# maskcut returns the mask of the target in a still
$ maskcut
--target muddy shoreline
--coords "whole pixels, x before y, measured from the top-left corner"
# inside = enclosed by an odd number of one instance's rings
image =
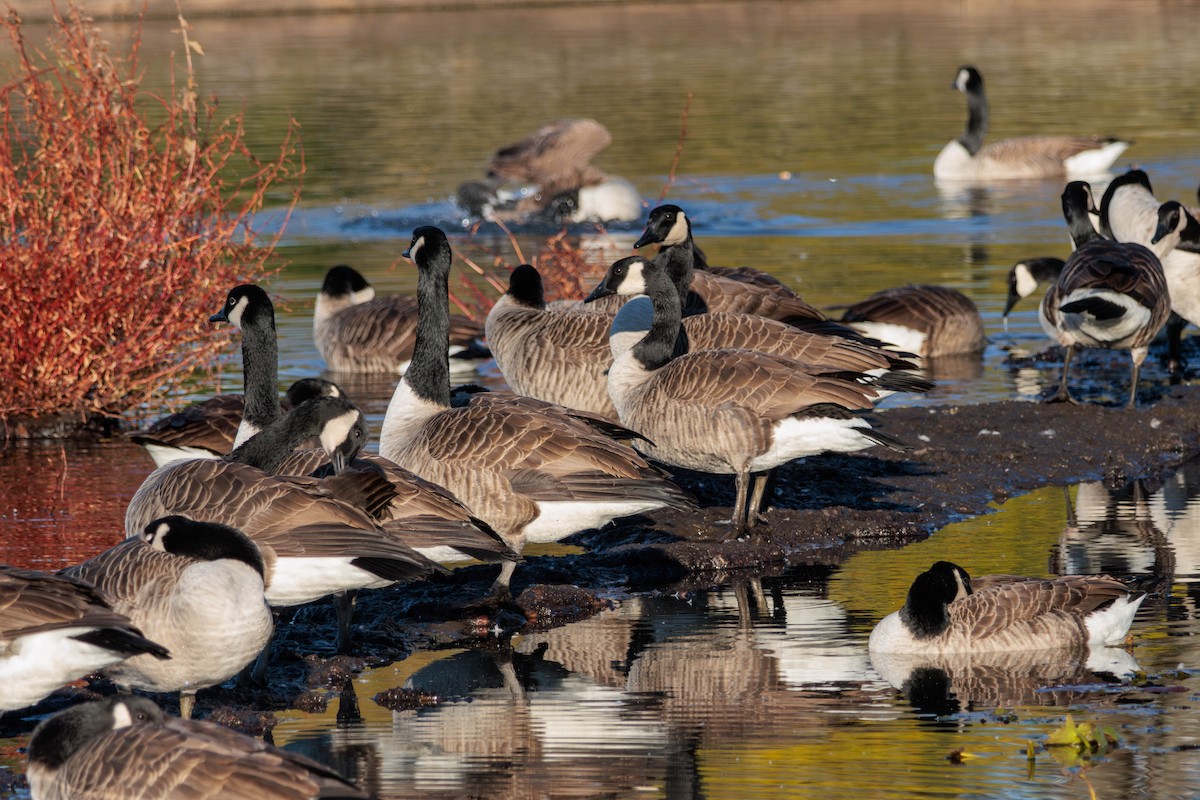
[[[318,711],[356,671],[405,658],[412,650],[494,642],[512,634],[588,617],[633,592],[697,590],[745,576],[774,576],[800,567],[832,567],[857,550],[894,548],[925,537],[952,521],[988,512],[989,504],[1044,486],[1098,479],[1117,487],[1137,478],[1156,482],[1200,451],[1200,388],[1177,387],[1132,411],[1099,405],[1050,405],[1014,401],[978,405],[894,409],[876,413],[877,427],[915,445],[908,454],[877,449],[854,455],[813,457],[779,469],[766,519],[746,541],[721,541],[733,496],[733,478],[676,471],[676,479],[699,499],[699,511],[663,513],[576,535],[568,541],[587,550],[580,555],[528,558],[512,582],[517,601],[504,606],[473,605],[489,588],[496,568],[481,564],[424,582],[359,595],[352,653],[335,657],[333,607],[319,602],[280,617],[268,688],[223,686],[199,692],[196,712],[260,734],[272,726],[271,711],[291,707]],[[104,680],[83,681],[22,715],[1,720],[9,735],[31,728],[30,717],[114,688]],[[168,709],[175,705],[171,698],[159,697]]]

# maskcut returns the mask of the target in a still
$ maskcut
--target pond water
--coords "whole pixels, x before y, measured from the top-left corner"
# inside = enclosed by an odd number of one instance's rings
[[[1000,327],[1007,269],[1019,258],[1068,253],[1055,181],[986,187],[939,186],[930,175],[933,157],[963,127],[964,100],[948,87],[960,63],[975,63],[987,78],[994,138],[1033,132],[1117,134],[1136,141],[1119,164],[1145,167],[1160,197],[1192,201],[1200,168],[1198,61],[1186,5],[1109,2],[853,2],[684,4],[194,20],[202,90],[230,109],[245,107],[250,144],[267,154],[291,115],[301,123],[308,174],[280,251],[288,263],[270,287],[290,303],[279,315],[282,384],[324,369],[311,339],[311,302],[329,265],[352,263],[384,292],[412,292],[416,272],[398,257],[415,226],[432,222],[453,231],[456,249],[482,263],[517,260],[507,237],[490,225],[468,237],[450,197],[458,183],[480,176],[490,152],[556,117],[592,116],[611,128],[615,141],[596,163],[633,181],[651,206],[667,186],[688,94],[692,94],[671,200],[687,208],[711,261],[768,268],[820,307],[852,302],[882,288],[913,282],[941,283],[963,290],[980,306],[991,342],[981,361],[942,374],[929,397],[888,402],[976,402],[1034,395],[1057,379],[1056,362],[1010,361],[1009,355],[1045,348],[1033,301],[1018,307],[1007,332]],[[860,553],[839,567],[708,592],[622,597],[615,609],[582,623],[522,638],[509,651],[423,653],[359,677],[326,715],[284,714],[275,740],[336,764],[386,797],[738,797],[869,796],[1084,797],[1090,780],[1100,798],[1190,794],[1198,729],[1194,606],[1200,529],[1191,517],[1200,479],[1190,468],[1165,485],[1111,494],[1104,487],[1048,488],[898,551]],[[1077,664],[1003,664],[1009,687],[958,686],[961,709],[931,693],[900,693],[868,661],[864,642],[873,622],[899,605],[911,577],[942,556],[959,561],[974,573],[1090,571],[1169,575],[1169,593],[1139,611],[1131,655],[1157,686],[1118,686]],[[118,541],[125,504],[151,466],[148,456],[122,441],[89,445],[29,444],[0,459],[0,561],[51,569],[89,557]],[[1114,726],[1123,745],[1077,777],[1043,751],[1030,768],[1024,745],[1058,726],[1068,703],[1078,718]],[[1075,372],[1097,398],[1123,399],[1129,364],[1121,354],[1089,357]],[[161,86],[166,55],[179,47],[173,22],[147,22],[143,33],[146,83]],[[375,693],[411,682],[457,699],[429,710],[392,712],[372,701]],[[336,375],[378,428],[393,382]],[[597,265],[628,252],[639,226],[575,232],[598,244]],[[215,381],[194,384],[196,396],[240,389],[240,366],[232,356]],[[105,22],[105,35],[119,49],[132,27]],[[523,253],[537,252],[545,232],[517,235]],[[1166,380],[1153,354],[1142,385]],[[956,766],[945,755],[959,747],[978,757]],[[0,761],[19,771],[21,758],[0,747]],[[1004,724],[989,716],[1000,705],[1017,716]],[[485,367],[479,379],[497,385],[499,374]]]

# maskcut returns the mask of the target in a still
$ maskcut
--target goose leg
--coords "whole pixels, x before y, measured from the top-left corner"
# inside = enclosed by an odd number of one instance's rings
[[[748,527],[754,527],[757,523],[765,521],[765,510],[763,506],[765,492],[770,480],[772,473],[769,471],[755,474],[753,490],[747,511],[747,518]]]
[[[506,561],[501,564],[500,572],[491,588],[491,594],[494,599],[501,601],[506,601],[511,600],[511,594],[510,583],[516,567],[516,561]]]
[[[244,686],[256,685],[265,686],[267,682],[266,678],[271,655],[271,649],[273,642],[273,635],[264,646],[250,668],[243,671],[239,677],[239,683]]]
[[[731,527],[729,532],[723,538],[726,542],[740,538],[746,533],[747,525],[747,512],[750,476],[748,468],[738,472],[735,478],[736,496],[732,517],[729,521]]]
[[[196,689],[189,691],[181,691],[179,699],[180,707],[180,717],[186,720],[191,718],[195,704],[195,699]]]
[[[1186,364],[1182,355],[1182,332],[1188,322],[1176,314],[1172,313],[1166,325],[1168,345],[1168,368],[1172,385],[1177,385],[1181,382]]]
[[[1129,397],[1126,405],[1126,409],[1136,409],[1137,386],[1140,370],[1140,362],[1135,360],[1132,367],[1132,371],[1130,391]]]
[[[344,653],[349,651],[351,632],[351,624],[356,595],[355,591],[347,591],[334,594],[333,599],[337,620],[338,629],[337,640],[337,652]]]
[[[1059,387],[1056,393],[1045,401],[1048,403],[1065,402],[1073,404],[1077,404],[1078,401],[1071,397],[1068,387],[1068,379],[1070,363],[1072,359],[1074,345],[1067,345],[1060,381]]]

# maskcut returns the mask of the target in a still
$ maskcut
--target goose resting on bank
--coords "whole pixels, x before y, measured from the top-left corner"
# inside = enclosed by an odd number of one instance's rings
[[[1036,650],[1119,644],[1123,641],[1144,595],[1134,596],[1125,584],[1106,576],[1067,576],[1048,580],[1015,576],[985,576],[972,580],[964,569],[952,563],[939,560],[912,582],[904,607],[879,621],[869,637],[869,651],[928,654]]]
[[[614,319],[610,341],[614,359],[608,380],[609,391],[622,423],[648,439],[634,444],[652,457],[670,465],[736,477],[737,495],[731,520],[731,536],[740,536],[757,520],[769,471],[788,461],[823,452],[853,452],[878,444],[902,451],[908,448],[892,437],[876,431],[857,412],[870,409],[877,394],[852,376],[827,377],[813,375],[810,367],[795,360],[749,350],[689,350],[681,328],[680,296],[662,264],[635,257],[616,261],[587,300],[612,294],[649,295],[654,317],[648,333],[635,344],[625,333],[625,320],[643,306],[635,302],[627,303]],[[640,332],[646,327],[641,321],[632,328]],[[750,477],[756,478],[750,498]]]
[[[167,717],[150,699],[134,696],[118,696],[74,706],[42,721],[29,739],[27,773],[33,800],[157,800],[182,796],[196,800],[219,798],[254,798],[258,800],[298,800],[302,798],[366,798],[370,796],[328,767],[300,755],[284,751],[218,724]]]
[[[841,320],[869,337],[889,343],[901,350],[926,358],[982,352],[987,342],[977,305],[961,292],[944,286],[915,284],[880,291],[844,310]]]
[[[945,145],[935,160],[933,170],[936,178],[947,180],[974,180],[1039,179],[1073,177],[1089,177],[1104,173],[1132,143],[1112,137],[1056,136],[1032,136],[1004,139],[984,146],[983,141],[988,129],[989,110],[982,77],[974,66],[961,66],[951,87],[967,95],[968,118],[963,135]]]
[[[168,660],[140,654],[105,669],[106,674],[121,687],[160,692],[180,692],[180,716],[190,717],[196,690],[221,683],[239,672],[261,652],[273,632],[273,617],[264,597],[264,561],[258,547],[243,533],[227,526],[172,516],[148,522],[141,536],[130,538],[95,557],[63,571],[65,575],[89,581],[112,596],[114,608],[130,617],[141,629],[171,650]]]
[[[131,657],[145,654],[161,660],[171,655],[165,647],[148,639],[129,617],[113,609],[113,597],[88,582],[74,578],[0,565],[0,712],[23,708],[35,704],[65,684]]]
[[[519,553],[527,542],[555,542],[577,531],[603,526],[615,518],[647,512],[665,506],[692,507],[684,493],[629,447],[555,406],[491,401],[485,393],[463,406],[452,406],[445,345],[448,328],[448,280],[453,253],[444,233],[435,226],[418,227],[405,254],[418,267],[419,327],[412,365],[397,386],[382,426],[380,454],[451,491],[474,515],[484,520]],[[499,598],[507,594],[515,564],[505,564],[492,590]]]
[[[313,339],[329,370],[333,372],[402,374],[408,366],[415,341],[417,306],[415,297],[400,295],[376,297],[375,290],[360,273],[348,266],[338,265],[328,271],[316,300],[313,319]],[[479,342],[483,335],[482,326],[464,316],[452,314],[448,350],[453,368],[469,372],[490,355]]]

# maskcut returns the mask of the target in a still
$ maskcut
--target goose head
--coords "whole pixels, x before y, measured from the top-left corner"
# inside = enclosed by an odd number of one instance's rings
[[[227,322],[240,329],[266,324],[274,330],[274,314],[273,305],[267,293],[259,286],[252,284],[243,284],[232,289],[220,311],[210,317],[209,322]]]
[[[352,460],[357,457],[369,439],[365,418],[361,411],[345,397],[319,397],[306,402],[291,413],[311,414],[314,418],[313,427],[318,431],[317,435],[323,449],[330,454],[335,473],[341,473]]]
[[[685,212],[678,205],[666,204],[657,207],[650,212],[645,229],[640,237],[634,244],[634,249],[655,243],[665,246],[681,245],[691,236],[691,224]]]
[[[1057,280],[1065,264],[1064,260],[1056,257],[1042,257],[1023,260],[1015,264],[1009,271],[1007,282],[1007,298],[1002,317],[1007,325],[1007,318],[1018,301],[1035,293],[1040,286]]]
[[[401,255],[410,260],[421,270],[428,270],[437,266],[443,261],[448,269],[451,255],[451,249],[445,233],[440,229],[434,226],[420,226],[414,230],[409,247]]]
[[[905,604],[900,613],[901,620],[916,639],[927,639],[940,635],[949,627],[950,621],[947,606],[956,600],[973,594],[969,576],[964,569],[950,562],[938,561],[925,572],[916,577],[909,590]]]
[[[154,702],[144,697],[132,696],[117,696],[98,701],[78,704],[56,714],[40,723],[31,736],[28,747],[29,763],[51,772],[57,771],[74,753],[110,731],[141,723],[156,724],[164,720],[164,714]]]
[[[1067,183],[1061,195],[1061,205],[1064,218],[1068,226],[1070,235],[1076,247],[1101,237],[1091,222],[1091,215],[1099,214],[1090,183],[1080,180]]]
[[[659,270],[655,263],[639,256],[631,256],[620,259],[612,264],[601,281],[584,301],[585,304],[610,295],[624,295],[629,296],[647,293],[647,274],[652,275]]]
[[[375,291],[368,281],[356,270],[346,265],[338,265],[329,269],[323,281],[320,296],[347,305],[359,304],[374,299]]]
[[[950,87],[968,95],[982,93],[984,86],[982,77],[978,70],[973,66],[969,65],[963,65],[959,69],[953,82]]]
[[[1177,236],[1176,241],[1186,241],[1194,243],[1200,240],[1200,226],[1182,204],[1176,201],[1167,201],[1158,208],[1157,226],[1150,243],[1156,245],[1173,235]]]
[[[243,531],[217,523],[196,521],[180,515],[173,515],[150,522],[143,531],[142,539],[154,549],[199,561],[235,560],[250,566],[261,577],[265,575],[265,562],[257,545]]]
[[[531,265],[523,264],[513,269],[509,277],[509,286],[506,294],[519,305],[529,308],[538,309],[545,309],[545,302],[543,282],[537,269]]]

